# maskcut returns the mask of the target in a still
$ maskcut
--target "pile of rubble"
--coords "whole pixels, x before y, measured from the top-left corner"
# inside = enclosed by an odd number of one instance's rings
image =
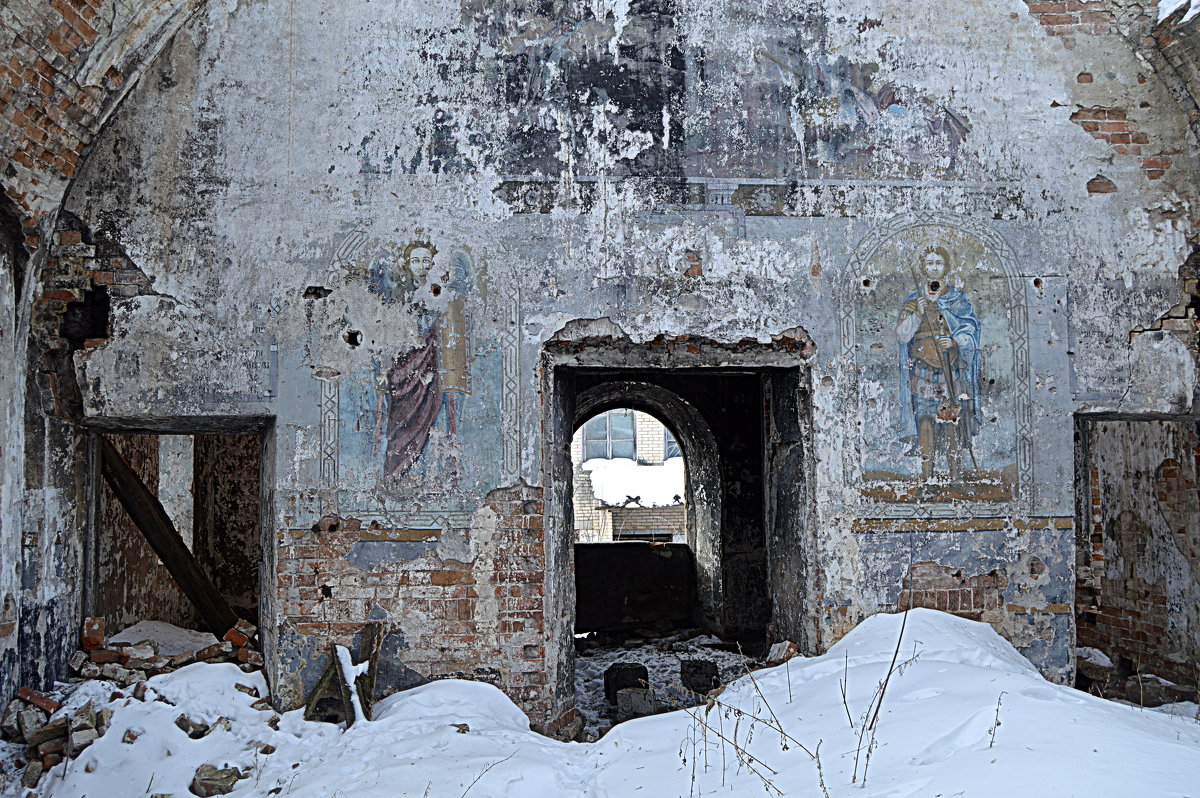
[[[45,771],[68,758],[74,758],[106,732],[112,713],[107,708],[96,711],[90,701],[69,715],[63,714],[50,719],[60,708],[59,701],[26,687],[22,687],[17,698],[8,705],[0,725],[7,740],[25,744],[27,748],[27,762],[22,773],[21,782],[24,787],[33,788]]]
[[[1153,674],[1139,672],[1135,664],[1127,658],[1119,657],[1115,664],[1103,651],[1089,647],[1078,647],[1076,654],[1076,679],[1075,686],[1079,689],[1113,700],[1123,700],[1133,704],[1150,708],[1182,702],[1197,702],[1198,692],[1195,686],[1181,685]]]
[[[86,618],[80,640],[80,648],[69,660],[70,669],[81,679],[105,679],[126,686],[142,681],[151,676],[160,675],[199,661],[220,662],[233,662],[247,672],[262,669],[263,656],[252,643],[258,629],[243,619],[226,632],[222,641],[198,650],[180,653],[173,656],[160,655],[157,642],[150,638],[134,644],[118,643],[106,643],[104,618]]]
[[[262,669],[263,657],[253,643],[257,628],[242,619],[226,632],[223,640],[200,649],[171,655],[159,654],[159,643],[151,638],[135,643],[106,641],[104,618],[85,618],[80,639],[80,648],[69,660],[70,669],[78,675],[68,681],[75,684],[90,680],[105,680],[126,688],[134,699],[146,700],[146,679],[171,672],[196,662],[232,662],[248,673]],[[43,773],[66,759],[73,759],[107,731],[112,712],[106,708],[96,710],[90,700],[71,713],[58,714],[62,704],[53,697],[24,686],[0,715],[0,730],[5,740],[26,746],[21,782],[24,787],[35,788]],[[212,728],[182,715],[175,723],[192,738],[205,736],[220,724],[220,720]],[[261,697],[253,706],[258,709],[271,710],[269,697]],[[118,700],[128,696],[115,690],[108,700]],[[246,687],[245,691],[256,697],[257,689]],[[200,796],[218,793],[192,790]]]

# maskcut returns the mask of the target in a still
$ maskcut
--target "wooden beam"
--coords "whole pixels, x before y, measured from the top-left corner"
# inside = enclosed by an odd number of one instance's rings
[[[187,598],[196,608],[203,623],[220,639],[239,619],[212,583],[182,539],[155,494],[148,489],[106,436],[100,434],[101,470],[105,481]]]

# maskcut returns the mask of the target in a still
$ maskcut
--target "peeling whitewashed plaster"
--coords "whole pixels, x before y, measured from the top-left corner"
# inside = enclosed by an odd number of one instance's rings
[[[815,647],[826,647],[864,614],[894,603],[899,579],[870,570],[856,520],[900,512],[921,519],[929,508],[864,503],[843,462],[890,413],[888,385],[862,381],[842,347],[846,267],[860,242],[888,219],[931,210],[988,228],[1013,248],[1031,328],[1036,492],[1001,511],[1010,516],[1072,516],[1070,414],[1076,410],[1189,413],[1195,381],[1192,351],[1168,334],[1132,336],[1176,304],[1195,167],[1186,121],[1157,77],[1115,37],[1083,38],[1070,50],[1044,33],[1021,2],[940,4],[683,2],[663,33],[624,3],[593,3],[611,17],[547,19],[525,10],[443,2],[387,7],[271,1],[205,8],[165,49],[95,146],[66,205],[92,230],[112,238],[152,280],[155,294],[116,300],[108,343],[75,356],[88,417],[274,415],[277,464],[270,524],[305,529],[326,513],[318,496],[321,380],[367,379],[422,342],[422,314],[445,313],[446,298],[388,302],[369,286],[371,264],[419,239],[434,243],[442,260],[466,252],[474,269],[472,358],[487,369],[488,401],[466,406],[465,423],[502,403],[501,376],[513,379],[519,404],[498,426],[520,438],[519,477],[542,484],[538,359],[549,337],[574,319],[607,319],[635,343],[686,335],[723,342],[759,341],[801,326],[817,346],[810,368],[815,550],[808,554],[820,567],[805,601]],[[470,515],[500,480],[500,440],[481,436],[462,487],[452,490],[433,472],[391,485],[374,479],[324,486],[390,524],[432,507]],[[1137,158],[1121,156],[1069,119],[1076,107],[1126,107],[1159,148],[1179,150],[1166,180],[1149,181]],[[1029,626],[1004,614],[994,621],[1059,678],[1068,672],[1069,627]],[[922,545],[958,563],[986,555],[1019,571],[1026,533],[978,532],[973,544],[942,550],[929,538]],[[647,128],[597,75],[602,65],[644,78],[665,92]],[[1038,541],[1058,592],[1070,579],[1069,534]],[[648,54],[674,47],[684,71],[680,86]],[[380,460],[342,455],[343,475],[376,473]],[[477,564],[487,564],[488,535],[471,520],[470,544]],[[1114,194],[1089,195],[1087,182],[1101,172],[1119,187]],[[975,510],[965,501],[936,509],[940,518],[969,518]],[[906,558],[899,536],[872,557]],[[365,242],[343,259],[336,253],[357,230]],[[505,60],[529,53],[535,68],[526,74]],[[515,322],[516,354],[500,351]],[[1085,67],[1100,75],[1091,85],[1074,80]],[[690,252],[698,256],[699,276],[685,276]],[[505,200],[505,184],[515,183],[525,199]],[[1036,604],[1048,595],[1039,581],[1029,585]],[[422,626],[430,621],[416,612],[402,624]],[[1058,287],[1035,292],[1033,277]],[[330,293],[305,300],[310,286]]]

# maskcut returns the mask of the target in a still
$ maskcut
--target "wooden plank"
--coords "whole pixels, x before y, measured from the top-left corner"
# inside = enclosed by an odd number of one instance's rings
[[[316,711],[319,703],[332,688],[335,675],[336,652],[333,652],[333,656],[306,700],[304,715],[305,721],[312,721],[316,719]],[[350,712],[348,708],[344,708],[346,712]]]
[[[350,728],[356,720],[360,720],[356,711],[347,678],[347,674],[342,667],[341,660],[338,655],[336,642],[330,641],[329,645],[330,655],[340,697],[344,707],[346,729]]]
[[[106,482],[187,598],[196,607],[203,622],[219,639],[240,620],[212,583],[183,541],[157,497],[144,484],[112,444],[104,435],[100,435],[101,470]]]
[[[369,622],[363,629],[359,653],[359,662],[368,662],[368,669],[356,679],[356,685],[366,719],[371,721],[373,712],[372,706],[380,654],[383,640],[382,622]]]

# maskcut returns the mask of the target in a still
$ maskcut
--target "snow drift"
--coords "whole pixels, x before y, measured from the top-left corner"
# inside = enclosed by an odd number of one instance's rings
[[[630,721],[593,744],[560,743],[530,732],[526,718],[499,690],[481,683],[441,681],[389,697],[377,704],[375,719],[346,729],[251,709],[252,697],[234,688],[235,683],[266,689],[257,675],[248,677],[232,665],[196,665],[148,681],[147,701],[116,700],[111,730],[76,759],[54,768],[40,785],[41,796],[126,796],[165,792],[182,797],[198,765],[235,765],[247,774],[232,794],[251,796],[417,796],[463,798],[550,796],[854,796],[1195,796],[1200,795],[1200,724],[1192,719],[1125,706],[1046,682],[1020,654],[987,625],[924,609],[911,611],[897,652],[902,615],[873,615],[822,656],[796,660],[740,678],[706,706]],[[183,711],[211,723],[224,715],[231,723],[195,741],[173,723]],[[871,736],[861,734],[881,682],[892,669],[878,717],[865,783],[863,772]],[[87,695],[73,696],[62,712],[100,693],[90,686]]]

